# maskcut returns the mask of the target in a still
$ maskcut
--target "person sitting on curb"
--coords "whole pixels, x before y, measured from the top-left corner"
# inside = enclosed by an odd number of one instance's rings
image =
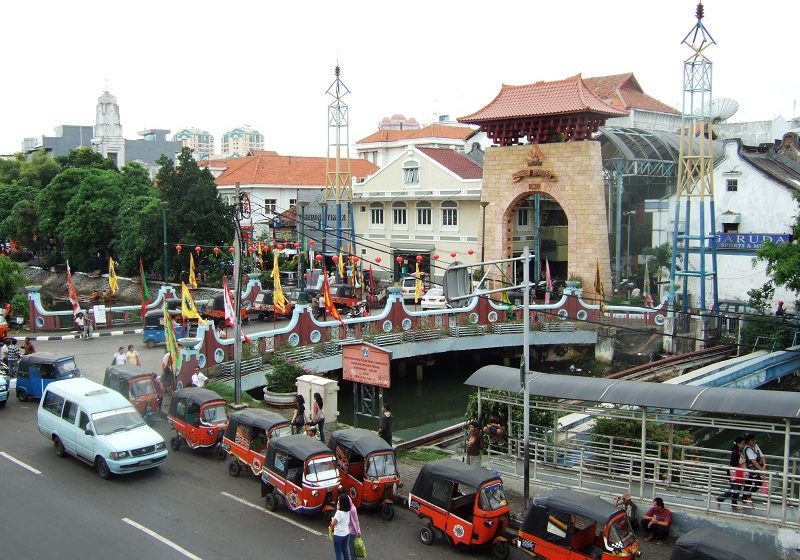
[[[653,501],[652,507],[646,512],[641,521],[641,526],[648,535],[644,540],[648,542],[656,538],[656,544],[661,545],[668,535],[671,522],[671,512],[665,506],[662,498],[656,497]]]
[[[632,500],[630,493],[624,493],[614,499],[613,505],[619,507],[625,511],[632,529],[634,530],[638,529],[637,506]]]
[[[499,416],[496,412],[495,412],[490,415],[489,421],[483,429],[483,433],[489,435],[489,444],[501,444],[504,442],[506,433]]]

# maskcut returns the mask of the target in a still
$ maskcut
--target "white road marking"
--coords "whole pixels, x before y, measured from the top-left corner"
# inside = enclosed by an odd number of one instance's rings
[[[179,545],[142,525],[128,518],[123,518],[122,521],[136,528],[175,550],[176,551],[193,560],[202,560],[200,557],[188,551]]]
[[[41,471],[40,471],[25,463],[4,452],[0,452],[0,455],[22,467],[37,475],[42,475]]]
[[[272,516],[317,536],[326,536],[325,534],[305,526],[295,521],[282,516],[270,511],[265,508],[252,503],[229,493],[223,491],[221,494],[242,504]]]

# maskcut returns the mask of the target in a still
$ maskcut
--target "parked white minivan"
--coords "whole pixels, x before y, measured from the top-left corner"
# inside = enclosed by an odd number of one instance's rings
[[[160,466],[167,460],[167,449],[163,438],[154,430],[148,426],[130,402],[117,392],[85,378],[75,378],[49,383],[40,401],[37,417],[39,431],[53,443],[56,454],[60,457],[70,454],[95,467],[102,478],[107,479],[113,474],[123,474]]]

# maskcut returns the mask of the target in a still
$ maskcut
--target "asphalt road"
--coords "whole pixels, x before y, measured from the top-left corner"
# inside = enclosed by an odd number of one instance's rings
[[[166,559],[300,559],[319,560],[334,555],[322,517],[302,517],[281,509],[272,514],[264,509],[257,480],[246,473],[235,479],[227,473],[227,465],[210,452],[172,451],[166,464],[155,470],[102,480],[91,467],[73,458],[57,458],[51,443],[40,434],[36,426],[37,401],[22,403],[12,397],[0,411],[0,549],[4,558],[47,559],[65,560],[91,558],[139,559],[143,558]],[[488,558],[488,552],[458,552],[441,540],[428,547],[418,542],[416,517],[400,506],[393,522],[384,522],[376,512],[360,512],[362,529],[370,558]],[[116,347],[134,342],[134,335],[87,340],[37,342],[37,350],[73,353],[88,377],[98,380]],[[146,366],[158,365],[162,350],[139,350]],[[156,428],[167,440],[172,433],[163,421]],[[523,557],[515,550],[512,557]]]

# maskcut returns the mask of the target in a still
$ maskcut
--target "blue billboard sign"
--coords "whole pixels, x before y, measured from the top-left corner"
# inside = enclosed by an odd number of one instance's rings
[[[715,236],[716,248],[728,250],[757,250],[766,242],[770,241],[778,246],[792,241],[792,234],[748,233],[724,233],[718,232]]]

